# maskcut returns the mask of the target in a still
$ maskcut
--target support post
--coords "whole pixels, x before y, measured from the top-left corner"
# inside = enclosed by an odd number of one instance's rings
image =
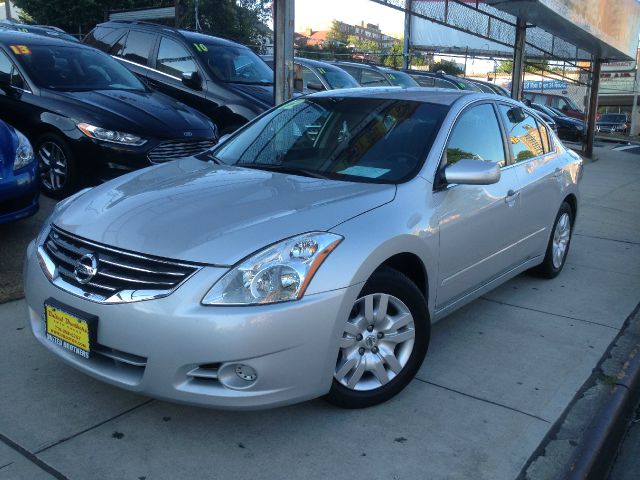
[[[584,152],[585,156],[589,158],[593,158],[593,148],[595,133],[597,108],[598,104],[598,94],[600,79],[602,59],[598,56],[593,63],[590,93],[588,111],[586,144]]]
[[[409,55],[411,35],[411,20],[412,4],[412,0],[405,0],[405,8],[404,31],[403,49],[402,66],[403,69],[410,69],[410,60]]]
[[[5,8],[6,18],[7,20],[11,20],[12,19],[11,10],[10,0],[5,0]]]
[[[526,26],[526,22],[523,18],[517,17],[516,29],[515,44],[513,61],[512,76],[511,98],[518,100],[521,100],[525,58]]]
[[[293,58],[294,60],[294,51],[293,47],[294,39],[294,10],[295,0],[276,0],[273,2],[274,8],[274,35],[275,39],[274,50],[274,70],[275,74],[274,97],[275,106],[292,98],[293,91],[294,71]]]
[[[638,70],[637,65],[634,76],[634,90],[632,107],[631,114],[631,122],[629,130],[630,135],[638,135],[638,89],[640,85],[638,83]]]

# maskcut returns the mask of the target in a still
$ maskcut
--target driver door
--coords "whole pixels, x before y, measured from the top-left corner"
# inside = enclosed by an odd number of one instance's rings
[[[513,268],[516,262],[513,248],[517,241],[520,203],[516,171],[508,165],[504,135],[493,103],[473,104],[462,112],[451,131],[442,161],[441,169],[462,159],[495,162],[501,167],[501,178],[497,183],[489,185],[469,185],[447,184],[438,189],[434,194],[440,234],[440,250],[438,284],[436,298],[436,309],[443,309],[476,290],[486,283]]]

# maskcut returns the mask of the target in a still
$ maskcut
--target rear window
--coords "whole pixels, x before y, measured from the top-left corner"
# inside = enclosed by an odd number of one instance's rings
[[[113,28],[102,26],[98,26],[89,33],[83,42],[85,43],[106,52],[121,38],[126,34],[126,30],[121,28]]]
[[[151,51],[155,44],[156,35],[132,30],[127,37],[124,46],[117,54],[118,56],[135,63],[142,65],[147,65]]]

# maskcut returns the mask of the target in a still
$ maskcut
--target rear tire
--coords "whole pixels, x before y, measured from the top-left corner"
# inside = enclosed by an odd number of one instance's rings
[[[570,243],[573,231],[574,215],[571,206],[565,201],[561,206],[559,211],[555,219],[543,262],[538,266],[530,271],[535,275],[544,278],[551,279],[556,277],[563,269],[569,250]]]
[[[365,408],[384,402],[399,393],[413,378],[419,369],[426,355],[430,337],[430,320],[425,297],[415,284],[401,273],[391,268],[383,267],[376,271],[365,284],[346,324],[342,338],[331,390],[326,397],[329,402],[343,408]]]
[[[52,133],[48,133],[39,137],[35,143],[35,150],[39,166],[41,189],[47,196],[57,199],[65,198],[77,190],[79,182],[79,175],[76,158],[73,152],[64,139],[59,135]]]

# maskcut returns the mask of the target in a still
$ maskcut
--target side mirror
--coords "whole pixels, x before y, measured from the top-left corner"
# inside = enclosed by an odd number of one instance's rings
[[[444,172],[444,177],[447,183],[454,184],[487,185],[496,183],[500,180],[501,174],[499,165],[497,163],[468,159],[461,159],[455,163],[445,167]]]
[[[307,85],[307,89],[315,91],[321,91],[325,90],[325,89],[324,85],[318,82],[308,82]]]
[[[9,90],[11,87],[10,81],[10,77],[7,73],[7,75],[3,74],[0,74],[0,88],[4,90]]]
[[[513,123],[519,123],[525,120],[526,119],[526,115],[524,111],[521,107],[511,107],[507,112],[507,116],[510,122]]]
[[[198,72],[186,72],[181,75],[181,80],[184,85],[192,89],[197,90],[201,89],[202,85],[202,79]]]

